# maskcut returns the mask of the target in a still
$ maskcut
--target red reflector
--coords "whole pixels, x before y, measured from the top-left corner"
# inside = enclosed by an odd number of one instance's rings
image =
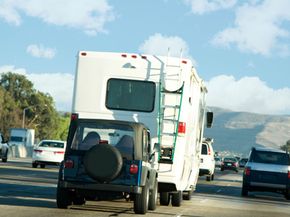
[[[127,55],[125,54],[121,54],[122,57],[127,57]]]
[[[55,151],[54,154],[64,154],[64,151]]]
[[[34,152],[39,153],[43,152],[41,151],[43,150],[36,150],[38,149],[34,150]]]
[[[147,59],[147,56],[143,56],[142,54],[141,58],[143,59]]]
[[[183,65],[184,64],[187,64],[187,61],[186,60],[182,60]]]
[[[186,123],[184,122],[179,122],[178,127],[178,133],[185,133],[186,131]]]
[[[137,174],[138,172],[138,165],[134,164],[130,165],[130,170],[129,168],[130,174]]]
[[[288,179],[290,179],[290,171],[288,171]]]
[[[211,155],[211,150],[209,145],[208,148],[208,155]]]
[[[131,55],[132,58],[137,58],[137,55]]]
[[[64,168],[73,168],[74,166],[74,162],[71,160],[69,159],[65,161],[64,164]]]
[[[78,114],[76,113],[72,113],[71,116],[71,121],[77,120],[78,118]]]
[[[82,56],[86,56],[88,54],[86,52],[82,52],[81,54]]]
[[[250,176],[250,168],[248,166],[246,169],[245,167],[244,173],[246,176]],[[289,178],[289,174],[288,172],[288,176]]]

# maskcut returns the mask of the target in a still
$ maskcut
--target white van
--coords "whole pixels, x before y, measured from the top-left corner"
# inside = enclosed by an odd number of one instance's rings
[[[189,59],[141,54],[80,51],[77,60],[72,109],[72,113],[77,113],[79,118],[93,120],[99,119],[128,121],[132,121],[145,124],[150,130],[152,148],[154,143],[159,143],[161,148],[160,155],[154,162],[158,172],[158,187],[160,194],[160,205],[169,205],[170,201],[173,206],[180,206],[182,198],[190,199],[191,193],[195,188],[198,179],[201,147],[205,122],[207,116],[207,127],[211,126],[213,116],[212,112],[206,112],[206,105],[205,101],[207,90],[202,79],[198,75],[192,63]]]
[[[199,174],[201,176],[205,176],[206,174],[206,180],[209,181],[213,180],[214,179],[215,165],[214,151],[212,146],[213,140],[212,138],[207,138],[203,140],[201,152],[201,161],[200,165]]]

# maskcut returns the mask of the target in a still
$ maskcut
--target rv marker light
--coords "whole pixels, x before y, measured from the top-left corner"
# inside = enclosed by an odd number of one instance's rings
[[[78,114],[76,113],[72,113],[71,116],[71,121],[77,120],[78,118]]]
[[[183,135],[186,131],[186,123],[184,122],[179,122],[178,127],[178,133],[183,133]]]
[[[137,58],[137,55],[131,55],[132,58]]]
[[[86,52],[82,52],[81,54],[82,56],[86,56],[88,54]]]
[[[147,59],[147,56],[143,56],[142,54],[141,58],[143,59]]]
[[[187,61],[186,60],[182,60],[183,65],[184,64],[187,64]]]
[[[126,58],[128,56],[125,54],[121,54],[122,57]]]

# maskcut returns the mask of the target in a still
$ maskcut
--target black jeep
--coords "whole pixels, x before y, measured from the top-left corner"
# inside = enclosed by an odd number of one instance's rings
[[[86,200],[109,200],[119,198],[123,198],[134,201],[134,212],[140,214],[145,214],[149,208],[151,210],[156,210],[157,194],[157,175],[157,171],[153,166],[155,154],[158,154],[159,146],[157,143],[153,149],[150,143],[150,133],[147,127],[140,123],[111,120],[79,119],[77,114],[72,114],[72,119],[70,125],[66,151],[64,160],[60,167],[57,190],[57,204],[58,208],[67,208],[71,205],[84,205]]]

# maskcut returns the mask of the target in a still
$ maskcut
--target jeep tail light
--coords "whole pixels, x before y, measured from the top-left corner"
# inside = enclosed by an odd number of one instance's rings
[[[179,122],[178,125],[178,133],[180,133],[185,134],[186,130],[186,123],[184,122]]]
[[[134,164],[130,165],[130,170],[129,168],[130,174],[137,174],[138,172],[138,165]]]
[[[78,114],[76,113],[72,113],[71,116],[71,121],[74,121],[78,119]]]
[[[67,159],[64,163],[64,168],[69,168],[67,169],[72,168],[74,167],[74,163],[73,160],[69,159]]]
[[[250,176],[251,170],[250,172],[250,167],[246,167],[244,171],[244,173],[246,176]],[[289,178],[289,174],[288,172],[288,176]]]

